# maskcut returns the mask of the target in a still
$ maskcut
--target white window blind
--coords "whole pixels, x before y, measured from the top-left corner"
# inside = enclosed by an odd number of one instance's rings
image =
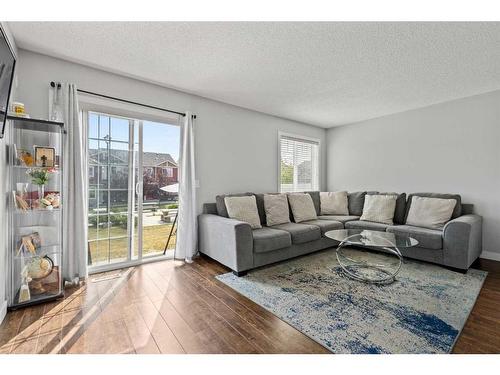
[[[319,190],[319,142],[286,135],[280,135],[280,168],[279,183],[281,192],[295,192],[311,190]]]

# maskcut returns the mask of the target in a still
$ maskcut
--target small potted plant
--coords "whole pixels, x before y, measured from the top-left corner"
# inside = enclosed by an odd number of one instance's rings
[[[28,170],[27,173],[32,179],[32,183],[37,185],[38,191],[38,199],[44,199],[44,194],[45,186],[48,182],[50,178],[50,174],[55,171],[51,168],[52,169],[42,168],[34,168]]]

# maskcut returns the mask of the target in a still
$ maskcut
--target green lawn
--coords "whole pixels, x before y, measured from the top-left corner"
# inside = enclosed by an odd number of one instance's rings
[[[95,227],[89,227],[89,231],[88,235],[90,252],[92,259],[92,264],[107,262],[109,257],[111,260],[126,259],[127,255],[127,246],[128,238],[108,239],[114,237],[123,237],[127,236],[127,229],[119,226],[107,228],[99,228]],[[162,253],[170,231],[171,224],[157,225],[143,227],[143,257],[154,254]],[[133,255],[137,256],[137,228],[134,234],[134,246]],[[173,235],[169,244],[168,249],[174,249],[176,242],[176,236]]]

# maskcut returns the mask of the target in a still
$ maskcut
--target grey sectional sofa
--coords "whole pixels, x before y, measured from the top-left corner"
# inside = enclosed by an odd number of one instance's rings
[[[204,203],[203,212],[198,218],[199,238],[199,251],[228,267],[238,276],[245,274],[248,270],[338,245],[338,242],[325,237],[323,233],[335,229],[366,229],[408,234],[420,241],[418,246],[400,250],[405,257],[426,261],[446,266],[453,269],[465,271],[480,255],[482,248],[482,218],[472,213],[472,204],[462,204],[460,195],[425,193],[415,193],[408,196],[404,193],[398,195],[393,225],[388,225],[358,220],[362,214],[365,195],[379,192],[356,192],[348,194],[349,215],[320,215],[320,192],[307,192],[312,197],[319,219],[295,224],[291,213],[291,223],[267,227],[262,194],[245,193],[231,195],[255,195],[262,228],[253,230],[248,223],[228,218],[223,195],[216,197],[216,203]],[[413,195],[420,196],[457,199],[457,204],[453,212],[452,219],[440,230],[404,225]]]

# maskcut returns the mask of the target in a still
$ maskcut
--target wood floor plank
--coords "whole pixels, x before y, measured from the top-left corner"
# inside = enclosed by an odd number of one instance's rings
[[[203,281],[194,274],[189,272],[189,269],[185,269],[186,277],[185,282],[190,283],[193,291],[209,306],[242,336],[244,337],[257,348],[259,352],[270,353],[288,353],[292,352],[301,353],[300,350],[291,351],[283,346],[280,339],[274,340],[266,335],[264,330],[259,330],[260,324],[254,320],[246,318],[250,315],[246,310],[240,309],[237,303],[232,304],[226,299],[234,309],[231,308],[224,302],[203,285]]]
[[[181,315],[183,319],[202,341],[205,345],[211,348],[214,353],[235,353],[235,348],[226,342],[217,332],[217,327],[220,327],[219,317],[214,314],[198,299],[184,292],[180,293],[176,289],[167,293],[167,299],[176,311]]]
[[[133,346],[136,353],[141,354],[156,354],[161,352],[153,337],[150,330],[143,319],[140,313],[135,305],[131,305],[126,307],[123,312],[125,325]]]
[[[11,348],[10,353],[11,354],[36,354],[37,344],[38,340],[38,336],[35,338],[31,338],[14,342]]]
[[[48,354],[60,351],[56,348],[60,345],[62,337],[62,314],[53,314],[49,315],[44,315],[41,324],[36,349],[36,353],[41,354]]]
[[[197,334],[180,315],[167,298],[155,302],[156,307],[164,320],[181,345],[185,352],[190,354],[207,353],[215,353],[217,348],[213,347],[210,343],[207,345],[204,339]]]
[[[22,317],[21,323],[16,336],[20,340],[34,339],[38,336],[44,309],[43,305],[39,305],[27,308]]]
[[[80,353],[82,343],[83,345],[83,353],[90,353],[115,354],[136,353],[128,335],[124,320],[120,321],[116,321],[104,323],[101,321],[97,321],[89,327],[86,328],[82,335],[80,335],[74,344],[65,349],[69,353]]]
[[[258,310],[251,309],[242,302],[243,296],[239,295],[231,295],[224,290],[225,285],[212,277],[207,278],[202,276],[203,270],[199,274],[200,268],[194,263],[188,270],[195,271],[188,274],[195,278],[197,284],[201,285],[230,308],[243,319],[259,329],[278,347],[284,348],[279,352],[318,353],[318,344],[275,316],[257,305],[253,306]],[[330,353],[325,347],[324,353]]]
[[[292,327],[288,324],[254,302],[248,299],[213,277],[221,273],[226,273],[227,269],[222,269],[222,272],[215,272],[211,267],[211,263],[207,263],[199,262],[205,266],[201,268],[202,272],[208,272],[208,278],[212,281],[228,295],[234,298],[261,319],[265,325],[268,332],[280,335],[277,340],[290,343],[289,350],[295,351],[294,347],[297,345],[302,348],[301,353],[330,353],[328,350]],[[198,262],[192,266],[199,270]]]
[[[194,290],[190,289],[191,293],[196,293],[196,297],[191,300],[189,305],[190,307],[197,306],[195,307],[201,311],[203,321],[231,350],[230,352],[249,354],[254,353],[264,352],[258,345],[254,345],[249,339],[247,335],[242,334],[235,325],[230,323],[215,309],[214,309],[197,293]],[[175,300],[178,305],[184,298],[184,294],[175,290],[168,293],[169,300]]]
[[[149,299],[144,299],[126,308],[126,313],[129,318],[136,319],[142,319],[144,325],[149,331],[160,353],[167,354],[181,354],[185,352],[181,344],[167,324],[160,313]]]
[[[17,340],[17,335],[22,319],[25,310],[17,310],[7,314],[4,320],[0,326],[0,352],[3,354],[9,353],[13,342]]]

